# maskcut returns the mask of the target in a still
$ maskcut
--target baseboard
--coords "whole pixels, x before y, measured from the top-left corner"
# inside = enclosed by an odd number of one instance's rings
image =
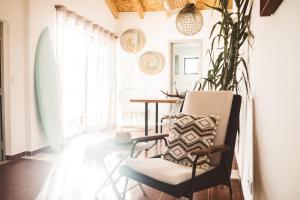
[[[26,152],[22,152],[17,154],[11,155],[7,155],[6,154],[5,159],[10,161],[17,160],[25,156],[26,156]]]
[[[13,160],[17,160],[25,156],[32,156],[42,152],[50,152],[52,151],[50,146],[45,146],[47,147],[43,147],[39,149],[32,151],[26,151],[13,155],[7,155],[5,156],[6,160],[12,161]]]
[[[52,150],[50,146],[45,146],[47,147],[43,147],[39,149],[32,151],[26,151],[26,156],[32,156],[42,152],[52,152]]]

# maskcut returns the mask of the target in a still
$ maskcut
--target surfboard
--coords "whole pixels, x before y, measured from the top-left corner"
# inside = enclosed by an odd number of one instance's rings
[[[34,71],[35,89],[37,108],[41,126],[50,146],[51,146],[54,151],[59,151],[61,147],[62,142],[61,125],[59,103],[59,69],[56,63],[49,28],[45,28],[42,32],[39,38],[36,49],[35,58]]]

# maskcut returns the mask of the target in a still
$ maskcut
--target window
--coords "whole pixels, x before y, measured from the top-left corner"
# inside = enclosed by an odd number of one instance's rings
[[[184,74],[187,75],[197,74],[199,73],[199,69],[198,65],[199,57],[190,57],[188,58],[184,58]]]
[[[62,126],[64,138],[70,138],[78,134],[90,131],[108,129],[113,127],[115,123],[115,83],[116,79],[115,74],[115,39],[111,33],[104,31],[97,25],[77,17],[69,16],[67,11],[63,10],[58,10],[57,17],[57,55],[61,73],[60,82],[61,87],[62,121]]]

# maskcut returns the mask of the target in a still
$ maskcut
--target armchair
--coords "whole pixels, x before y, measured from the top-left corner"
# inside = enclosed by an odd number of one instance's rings
[[[120,169],[120,173],[126,177],[176,197],[186,197],[191,200],[193,199],[193,193],[202,190],[219,185],[227,185],[229,189],[230,198],[233,199],[232,187],[230,181],[232,161],[233,160],[236,135],[239,128],[239,116],[241,101],[241,96],[232,94],[231,92],[201,92],[197,91],[188,93],[184,102],[182,112],[187,114],[200,115],[207,115],[211,114],[220,116],[220,120],[217,132],[213,146],[207,149],[193,151],[194,159],[192,167],[180,165],[163,159],[158,155],[152,158],[140,158],[128,159]],[[211,165],[207,171],[196,167],[198,158],[205,155],[210,155],[211,159]],[[139,138],[134,141],[133,150],[137,143],[145,141],[158,140],[162,139],[166,142],[167,133],[162,135],[158,135]],[[128,178],[127,178],[123,195],[123,199],[125,199]]]

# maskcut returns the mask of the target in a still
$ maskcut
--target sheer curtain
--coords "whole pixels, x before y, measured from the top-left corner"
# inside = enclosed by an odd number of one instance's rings
[[[65,139],[69,138],[81,133],[91,131],[109,129],[113,127],[115,123],[115,84],[116,80],[115,53],[115,35],[69,10],[64,7],[56,6],[57,14],[57,39],[56,50],[58,63],[60,67],[61,105],[62,110],[61,115],[63,121],[62,126],[63,134]]]

